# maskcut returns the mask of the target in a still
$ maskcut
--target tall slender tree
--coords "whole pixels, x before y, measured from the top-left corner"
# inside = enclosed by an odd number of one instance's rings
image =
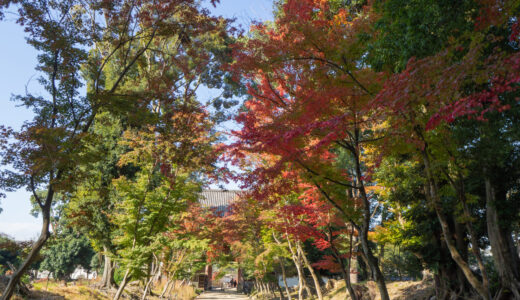
[[[192,36],[215,28],[219,21],[209,17],[207,11],[200,9],[198,2],[189,0],[167,1],[118,1],[88,2],[71,0],[65,1],[23,0],[1,2],[2,10],[12,4],[18,8],[18,23],[23,26],[28,34],[28,42],[40,52],[37,69],[42,75],[39,81],[48,93],[40,96],[30,94],[14,97],[18,102],[35,112],[34,120],[26,122],[19,133],[5,128],[1,131],[6,138],[2,146],[3,164],[12,168],[2,172],[2,185],[11,188],[27,187],[32,192],[41,210],[43,221],[41,233],[26,260],[13,275],[2,297],[8,300],[12,295],[15,287],[50,235],[49,229],[50,213],[55,193],[70,191],[82,174],[81,166],[96,160],[85,144],[94,137],[90,129],[101,109],[114,112],[137,111],[148,106],[149,97],[138,102],[138,98],[125,96],[120,87],[130,78],[139,74],[137,67],[153,49],[158,39],[165,36],[176,37],[183,43],[189,43]],[[41,197],[35,192],[40,189],[46,190],[45,197]]]
[[[247,79],[251,99],[246,102],[244,111],[236,118],[244,127],[235,133],[239,141],[234,146],[243,151],[253,153],[267,153],[278,158],[273,168],[278,168],[287,162],[307,173],[311,184],[315,185],[323,194],[345,217],[345,222],[350,222],[356,226],[363,251],[382,298],[389,299],[384,279],[368,239],[368,233],[371,227],[372,205],[374,200],[367,189],[370,184],[370,170],[365,167],[364,159],[365,145],[379,138],[372,122],[372,114],[368,104],[378,90],[380,75],[370,70],[369,66],[362,63],[366,48],[362,42],[364,33],[369,32],[375,16],[368,7],[361,7],[354,5],[341,7],[327,1],[288,1],[281,3],[274,25],[258,25],[252,38],[237,46],[235,52],[236,62],[230,68]],[[348,201],[362,213],[356,217],[345,210]],[[338,153],[342,153],[352,163],[350,168],[340,163]],[[258,168],[256,174],[266,169]]]

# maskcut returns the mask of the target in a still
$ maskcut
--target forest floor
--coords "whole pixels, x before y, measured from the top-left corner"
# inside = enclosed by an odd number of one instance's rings
[[[430,300],[435,293],[432,281],[397,281],[395,282],[388,282],[387,287],[389,294],[391,300]],[[379,292],[375,283],[370,281],[357,284],[354,287],[360,300],[380,300]],[[334,287],[328,290],[324,294],[324,300],[338,300],[351,299],[349,295],[346,293],[345,284],[343,281],[334,281],[333,284]],[[270,295],[256,295],[251,298],[253,299],[280,299],[277,292],[276,296]],[[298,299],[297,291],[293,291],[292,296],[293,299]]]
[[[389,294],[391,300],[428,300],[435,295],[434,287],[432,281],[398,281],[394,282],[388,282],[387,287]],[[375,282],[371,281],[356,285],[356,290],[362,300],[379,300],[380,296]],[[337,282],[333,289],[328,292],[325,297],[326,300],[336,300],[351,299],[347,295],[344,282]]]
[[[92,286],[92,282],[84,281],[79,281],[70,283],[66,286],[59,282],[50,281],[50,282],[43,281],[32,285],[31,296],[23,298],[18,296],[13,297],[14,300],[20,300],[24,299],[35,300],[43,299],[50,300],[111,300],[115,291],[100,290]],[[415,281],[387,282],[390,298],[394,300],[429,300],[434,294],[433,282]],[[231,291],[225,293],[217,291],[204,293],[197,297],[195,291],[190,287],[176,290],[171,294],[172,299],[189,299],[206,300],[215,299],[244,300],[248,297]],[[361,300],[376,300],[380,299],[378,293],[377,288],[374,282],[366,282],[356,285],[356,290],[359,294]],[[336,281],[333,288],[325,293],[324,300],[336,300],[351,299],[346,295],[345,286],[342,281]],[[121,299],[140,299],[141,294],[138,288],[131,285]],[[257,297],[252,299],[280,299],[277,297]],[[153,300],[158,300],[160,297],[150,296],[146,299]],[[153,291],[157,294],[160,293],[160,285]]]
[[[62,282],[51,281],[43,281],[34,283],[31,289],[31,295],[28,297],[13,296],[13,300],[85,300],[111,300],[116,291],[117,290],[100,290],[94,286],[95,282],[85,281],[70,282],[66,287]],[[194,289],[188,286],[184,286],[184,287],[173,290],[171,294],[171,299],[194,299],[197,295]],[[135,285],[129,284],[124,293],[121,299],[141,299],[142,291]],[[156,296],[148,296],[147,300],[159,300],[160,298]],[[160,294],[162,286],[158,286],[154,291],[155,294]]]

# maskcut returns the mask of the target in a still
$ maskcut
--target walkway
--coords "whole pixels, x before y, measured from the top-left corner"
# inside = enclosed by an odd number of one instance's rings
[[[246,296],[247,295],[235,293],[237,292],[233,290],[229,291],[225,291],[227,292],[219,291],[209,291],[205,292],[197,297],[196,299],[199,300],[208,300],[213,299],[211,300],[224,299],[241,300],[245,300],[250,299]]]

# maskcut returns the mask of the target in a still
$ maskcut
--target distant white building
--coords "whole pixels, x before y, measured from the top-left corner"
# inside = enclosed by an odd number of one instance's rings
[[[97,272],[95,271],[88,272],[81,267],[79,267],[72,273],[71,278],[72,279],[76,280],[79,279],[96,279],[97,277]]]
[[[87,274],[87,271],[81,267],[77,267],[71,275],[70,278],[74,280],[83,279],[93,279],[97,278],[97,273],[96,271],[88,272]],[[36,275],[37,280],[38,279],[42,279],[53,278],[49,271],[38,271]]]

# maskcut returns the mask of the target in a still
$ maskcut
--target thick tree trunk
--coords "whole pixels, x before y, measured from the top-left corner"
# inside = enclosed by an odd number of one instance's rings
[[[473,225],[471,219],[472,218],[467,202],[465,191],[465,185],[462,176],[459,174],[457,181],[450,179],[449,174],[445,172],[449,179],[451,185],[453,189],[457,192],[460,203],[461,202],[465,219],[466,219],[465,224],[466,229],[470,236],[470,241],[472,245],[471,249],[472,253],[477,261],[478,266],[482,276],[482,284],[485,290],[489,290],[489,281],[486,269],[481,255],[476,233]]]
[[[472,222],[469,220],[470,216],[469,210],[466,202],[464,200],[463,207],[464,213],[467,219],[466,223],[467,229],[470,235],[470,240],[472,245],[471,250],[476,260],[482,275],[483,281],[483,285],[486,290],[489,290],[489,279],[487,273],[480,251],[475,230],[474,230]]]
[[[459,282],[460,278],[458,278],[457,273],[459,269],[456,263],[452,259],[443,237],[442,236],[442,230],[433,231],[432,241],[435,249],[438,249],[439,253],[439,258],[437,271],[434,274],[433,278],[435,282],[435,290],[437,299],[442,300],[456,299],[459,292],[460,283]],[[424,258],[417,256],[422,260]]]
[[[455,272],[448,272],[446,266],[440,266],[437,272],[434,276],[435,286],[436,298],[440,300],[457,299],[457,293],[452,289],[452,285],[456,285],[457,279],[456,275],[455,277]],[[453,282],[450,281],[453,280]],[[455,270],[450,270],[453,271]]]
[[[113,299],[114,300],[119,300],[128,282],[128,279],[130,271],[128,268],[123,278],[115,295]]]
[[[383,274],[379,268],[377,260],[373,254],[368,243],[368,237],[367,235],[368,231],[359,235],[362,248],[367,260],[368,266],[370,269],[375,282],[381,295],[381,300],[390,300],[386,286]]]
[[[114,263],[111,259],[108,253],[109,253],[108,247],[104,246],[103,247],[104,265],[103,272],[103,276],[100,284],[101,288],[111,289],[112,288],[117,286],[114,280]]]
[[[314,282],[314,283],[316,290],[317,295],[319,300],[322,300],[323,298],[322,292],[321,288],[320,283],[314,269],[308,260],[308,259],[304,251],[301,246],[301,242],[297,242],[297,249],[302,257],[306,267],[309,271]]]
[[[23,263],[17,271],[13,273],[6,288],[5,289],[1,299],[3,300],[7,300],[11,298],[16,288],[19,283],[21,278],[25,273],[31,265],[37,256],[43,246],[47,240],[50,236],[49,228],[50,224],[50,219],[51,205],[53,197],[54,192],[51,187],[48,192],[46,203],[42,208],[42,219],[43,219],[41,232],[39,237],[33,245],[31,250]]]
[[[454,216],[450,214],[451,215],[446,216],[454,223],[454,228],[455,232],[454,237],[456,246],[463,260],[467,262],[468,260],[468,245],[466,239],[465,240],[466,234],[466,229],[464,225],[456,221]],[[457,274],[459,285],[459,294],[466,298],[468,290],[467,281],[465,280],[465,276],[462,270],[460,268],[457,270]],[[484,289],[489,291],[485,286],[482,280],[482,285]]]
[[[494,189],[489,178],[485,174],[486,206],[486,217],[488,233],[488,237],[490,241],[494,262],[501,281],[502,289],[511,292],[515,299],[520,299],[520,282],[519,259],[516,253],[510,232],[505,233],[503,229],[500,228],[499,217],[496,207],[496,197]],[[485,169],[483,173],[487,173]]]
[[[483,299],[491,299],[489,291],[485,289],[483,285],[473,272],[466,261],[463,258],[457,248],[452,238],[453,235],[449,227],[448,221],[443,211],[436,181],[435,181],[431,167],[430,159],[427,152],[427,147],[425,146],[421,153],[422,153],[428,184],[426,185],[428,198],[430,199],[438,218],[444,237],[447,246],[451,256],[462,271],[470,284],[478,293]]]

